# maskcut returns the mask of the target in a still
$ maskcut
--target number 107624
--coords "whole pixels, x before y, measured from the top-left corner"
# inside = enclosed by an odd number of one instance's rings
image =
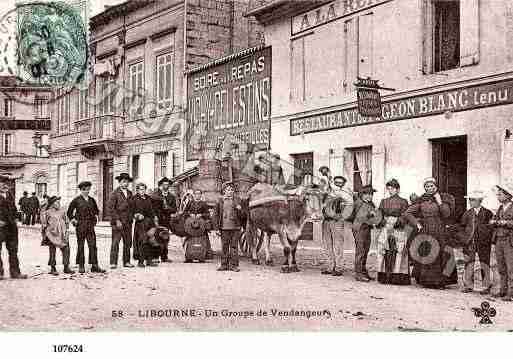
[[[68,352],[72,353],[73,352],[84,352],[83,345],[52,345],[53,352],[59,353]]]

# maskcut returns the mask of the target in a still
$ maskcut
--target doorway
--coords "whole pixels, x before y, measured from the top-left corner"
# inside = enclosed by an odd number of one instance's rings
[[[455,209],[455,214],[452,220],[457,222],[466,209],[466,202],[465,197],[467,190],[467,136],[458,136],[431,140],[432,144],[432,152],[433,166],[432,170],[434,179],[437,179],[440,192],[448,193],[454,196],[456,204]]]
[[[114,172],[113,159],[102,160],[102,176],[103,180],[102,209],[103,207],[102,216],[102,220],[106,221],[110,221],[110,214],[108,210],[108,201],[113,189]]]

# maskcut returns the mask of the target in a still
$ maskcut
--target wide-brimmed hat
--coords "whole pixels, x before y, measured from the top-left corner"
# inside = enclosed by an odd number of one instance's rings
[[[51,196],[47,201],[46,208],[50,208],[55,202],[61,199],[61,197],[57,196]]]
[[[360,189],[358,193],[361,194],[371,194],[377,192],[376,188],[375,190],[371,185],[365,185]]]
[[[115,179],[119,182],[123,180],[129,180],[127,181],[132,182],[133,180],[128,173],[122,173],[115,177]]]
[[[465,198],[470,199],[482,199],[486,197],[484,191],[479,190],[475,190],[470,192],[465,195]]]
[[[171,183],[171,180],[169,178],[165,177],[164,177],[158,181],[158,186],[161,186],[163,183],[168,182],[166,183]]]
[[[387,182],[386,185],[387,187],[391,187],[397,189],[401,188],[400,187],[399,181],[394,178],[393,178]]]
[[[513,184],[507,183],[503,183],[499,185],[497,185],[495,186],[497,190],[498,190],[508,195],[513,197]]]
[[[89,181],[83,181],[78,184],[78,188],[81,189],[85,188],[93,186],[91,185],[93,184]]]

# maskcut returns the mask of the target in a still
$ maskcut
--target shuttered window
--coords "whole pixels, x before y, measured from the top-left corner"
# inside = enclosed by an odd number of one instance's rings
[[[159,109],[168,109],[172,107],[173,103],[173,53],[167,53],[156,57],[157,69],[156,77],[157,93],[157,101]]]

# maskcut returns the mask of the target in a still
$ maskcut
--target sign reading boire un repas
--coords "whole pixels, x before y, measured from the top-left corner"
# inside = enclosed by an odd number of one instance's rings
[[[187,94],[188,98],[187,125],[187,160],[194,160],[201,157],[201,151],[205,148],[217,148],[227,134],[232,134],[239,144],[250,143],[256,145],[256,150],[264,150],[269,148],[270,134],[271,99],[271,47],[257,49],[245,56],[237,56],[232,59],[195,71],[189,74]]]

